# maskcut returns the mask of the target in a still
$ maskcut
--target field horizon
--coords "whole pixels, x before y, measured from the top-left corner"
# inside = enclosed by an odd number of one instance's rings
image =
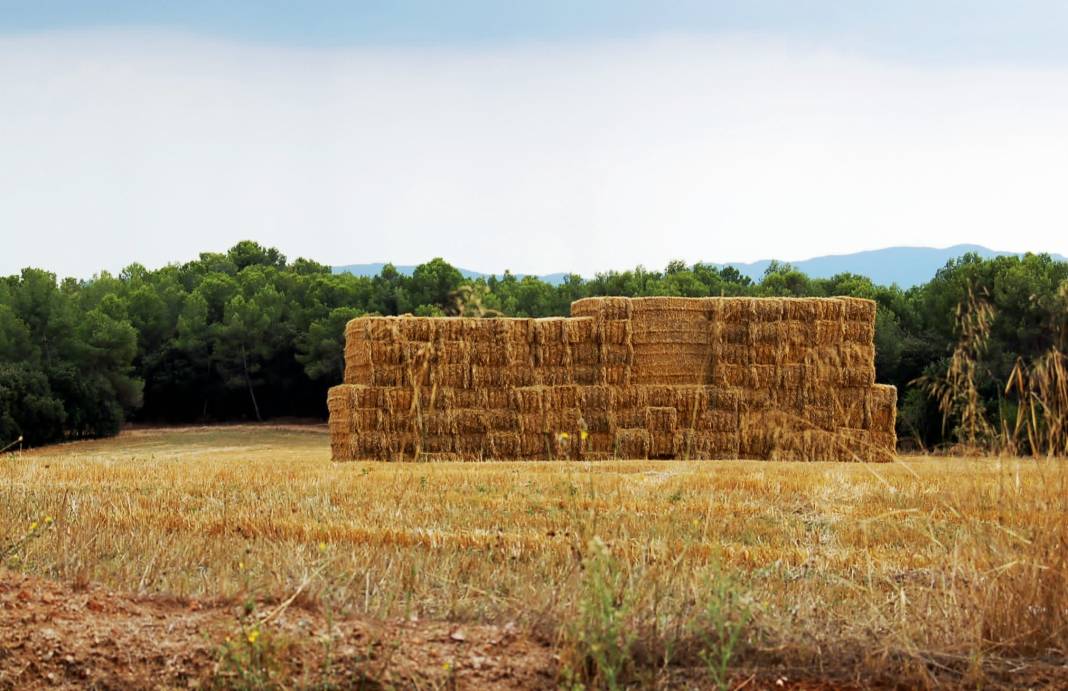
[[[433,463],[332,462],[322,425],[246,425],[137,428],[112,439],[71,443],[0,456],[0,537],[9,588],[0,592],[10,624],[5,642],[16,654],[0,658],[0,688],[21,686],[26,678],[77,686],[88,678],[101,686],[187,683],[234,686],[247,675],[269,687],[348,688],[363,683],[397,687],[544,688],[579,684],[595,687],[966,687],[1057,686],[1066,683],[1068,471],[1063,461],[905,457],[886,465],[749,461],[648,461]],[[108,627],[124,620],[124,641],[158,662],[122,667],[91,662],[101,616]],[[41,614],[57,602],[82,603],[75,626],[53,640],[65,617]],[[26,654],[46,643],[55,654],[28,666]],[[130,621],[176,622],[149,635]],[[711,659],[726,650],[727,662],[719,672]]]

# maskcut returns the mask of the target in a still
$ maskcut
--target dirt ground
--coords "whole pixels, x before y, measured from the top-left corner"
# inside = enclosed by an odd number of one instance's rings
[[[246,649],[240,619],[241,607],[232,604],[123,596],[96,586],[75,587],[0,570],[0,689],[40,688],[203,688],[226,684],[233,671],[220,659],[227,636],[238,639],[237,650]],[[329,623],[321,612],[312,611],[296,601],[277,614],[263,630],[272,632],[278,666],[276,673],[290,687],[338,685],[344,688],[411,687],[448,687],[502,689],[553,688],[555,662],[549,646],[519,633],[511,626],[458,626],[440,622],[408,621],[375,623],[351,620]],[[278,609],[278,605],[263,607],[264,616]]]

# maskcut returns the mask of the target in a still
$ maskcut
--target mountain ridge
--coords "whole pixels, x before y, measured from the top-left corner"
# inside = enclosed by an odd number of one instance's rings
[[[847,272],[867,276],[876,284],[885,285],[896,284],[905,289],[929,280],[950,260],[972,252],[984,258],[1000,256],[1022,256],[1026,253],[993,250],[977,244],[959,244],[944,248],[897,246],[844,254],[818,256],[803,260],[780,262],[789,264],[813,278],[828,278],[834,275]],[[773,259],[765,259],[752,262],[702,262],[720,268],[733,267],[754,280],[759,280]],[[378,275],[386,263],[368,263],[333,266],[334,273],[350,273],[363,276]],[[561,284],[568,274],[563,272],[534,276],[553,285]],[[503,273],[493,274],[457,267],[463,276],[468,279],[485,278]],[[402,275],[411,275],[416,265],[394,265]],[[1068,261],[1063,255],[1049,253],[1057,261]],[[526,274],[515,274],[519,279]]]

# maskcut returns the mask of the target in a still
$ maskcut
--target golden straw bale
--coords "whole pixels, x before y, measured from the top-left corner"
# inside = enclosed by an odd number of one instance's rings
[[[631,318],[632,308],[632,302],[629,298],[617,297],[590,297],[571,302],[571,315],[575,317],[586,316],[609,320],[626,320]]]
[[[589,317],[574,317],[563,320],[565,342],[570,344],[593,343],[595,339],[596,329],[596,320]]]
[[[544,409],[544,388],[539,386],[531,387],[518,387],[511,389],[512,409],[520,413],[541,413]]]
[[[815,300],[817,309],[816,320],[840,321],[843,320],[845,311],[843,302],[836,298],[817,298]]]
[[[601,368],[597,365],[576,365],[571,368],[573,376],[572,379],[573,383],[583,385],[597,385],[601,383]]]
[[[552,386],[544,389],[543,398],[545,409],[550,410],[577,408],[579,404],[578,387],[573,385],[564,385],[560,386]]]
[[[565,343],[566,325],[569,320],[568,318],[550,317],[533,319],[533,337],[535,342],[541,344],[551,343],[558,344]]]
[[[660,432],[651,432],[649,437],[650,441],[649,450],[649,456],[655,458],[669,458],[673,457],[677,454],[676,441],[676,430]]]
[[[608,344],[612,344],[616,345],[627,344],[632,341],[632,325],[630,321],[605,321],[600,324],[598,331],[600,343]]]
[[[869,390],[870,421],[869,428],[874,432],[890,435],[894,434],[896,422],[896,406],[897,394],[896,387],[889,385],[872,385]]]
[[[838,320],[830,320],[822,319],[814,322],[815,327],[813,336],[813,344],[821,347],[828,346],[834,346],[842,342],[844,337],[844,323]]]
[[[616,455],[623,459],[644,459],[649,457],[650,439],[648,431],[643,429],[620,429],[616,432],[614,445]]]
[[[470,390],[481,393],[479,404],[470,406],[471,407],[481,407],[492,410],[506,410],[511,409],[512,403],[512,387],[504,387],[500,388],[492,388],[472,389]]]
[[[625,408],[614,410],[614,416],[617,429],[624,428],[645,428],[646,422],[645,407],[639,408]]]
[[[540,412],[534,413],[524,413],[520,412],[516,414],[519,431],[526,433],[544,433],[549,431],[546,422],[545,414]]]
[[[505,342],[492,342],[482,343],[476,342],[470,351],[469,360],[472,364],[483,366],[487,366],[502,367],[511,364],[511,355]]]
[[[526,371],[533,376],[533,381],[539,384],[547,386],[554,386],[570,384],[574,384],[574,372],[572,368],[567,366],[548,366]]]
[[[601,354],[602,362],[607,365],[611,365],[630,364],[633,356],[633,348],[629,345],[606,344],[601,347]]]
[[[645,409],[645,428],[652,432],[674,432],[678,424],[678,417],[676,408],[672,407],[658,407],[650,406]]]
[[[719,325],[718,331],[719,341],[724,344],[739,345],[746,346],[750,345],[750,331],[748,322],[739,321],[737,322],[725,322]]]
[[[456,434],[458,430],[456,423],[457,419],[455,412],[430,413],[424,413],[417,418],[416,426],[419,432],[424,435],[449,435]]]
[[[486,451],[488,456],[499,459],[506,459],[515,458],[519,456],[521,452],[520,435],[513,431],[498,431],[489,433],[486,438]]]
[[[453,436],[453,447],[455,451],[463,456],[465,460],[482,460],[485,456],[486,435],[479,433],[465,434],[461,433]]]
[[[606,385],[600,385],[598,386],[584,386],[577,389],[578,404],[583,411],[592,410],[610,411],[614,406],[614,393],[615,389]]]
[[[376,386],[397,387],[406,385],[409,381],[406,368],[397,365],[389,366],[377,366],[373,368],[370,384]]]
[[[754,346],[763,345],[777,345],[786,340],[787,334],[786,322],[780,321],[761,322],[755,321],[749,323],[749,332],[748,342]]]
[[[627,365],[603,365],[604,380],[606,384],[620,386],[628,386],[630,378],[630,367]]]
[[[580,343],[573,343],[570,347],[570,360],[573,365],[595,365],[599,364],[601,350],[599,346],[592,342],[584,342]]]
[[[783,364],[778,367],[778,381],[777,385],[781,388],[794,390],[799,389],[804,385],[804,377],[805,369],[803,365],[799,364]]]
[[[565,344],[561,342],[543,343],[536,351],[535,361],[538,366],[566,366],[571,364],[571,352],[569,347]]]
[[[742,397],[742,390],[735,388],[728,388],[712,387],[708,389],[707,398],[708,410],[725,411],[735,413],[738,411]]]
[[[784,311],[784,300],[781,298],[760,298],[752,300],[749,317],[755,325],[764,322],[777,322],[783,319]]]
[[[715,367],[711,378],[714,384],[718,386],[730,388],[737,388],[749,386],[749,366],[724,363],[720,363]]]
[[[548,458],[549,450],[549,446],[548,435],[538,429],[533,431],[522,431],[519,435],[519,455],[526,458],[537,458],[544,459]]]
[[[815,321],[818,317],[818,311],[816,299],[798,298],[784,300],[783,309],[783,319],[799,322],[808,323]]]
[[[874,322],[849,321],[842,323],[842,339],[847,342],[865,344],[872,344],[874,337]]]
[[[349,384],[355,384],[370,385],[373,381],[373,368],[371,365],[361,366],[350,366],[346,365],[344,376],[344,383]]]
[[[748,386],[755,389],[771,389],[777,387],[779,378],[778,373],[778,368],[774,365],[751,364],[748,368]]]
[[[585,444],[583,448],[585,452],[606,453],[612,453],[614,449],[614,442],[615,436],[614,431],[610,432],[598,431],[589,431],[586,436]]]
[[[556,409],[547,409],[544,415],[545,427],[546,431],[555,434],[564,432],[577,434],[584,425],[580,410],[577,408],[558,408]]]
[[[695,429],[712,432],[729,432],[737,429],[739,424],[737,413],[733,411],[713,410],[706,410],[698,416],[695,425]]]
[[[844,308],[843,319],[847,321],[859,321],[863,322],[874,323],[876,312],[876,304],[873,300],[851,297],[837,298],[842,301]]]
[[[458,434],[485,433],[489,428],[485,411],[480,409],[458,409],[451,412]]]
[[[616,425],[615,411],[598,409],[596,410],[582,410],[582,418],[586,426],[587,432],[614,432]]]

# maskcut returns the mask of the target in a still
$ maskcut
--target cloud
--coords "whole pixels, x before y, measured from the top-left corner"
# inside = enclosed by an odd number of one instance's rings
[[[139,260],[153,267],[248,238],[333,264],[383,260],[412,264],[438,255],[472,269],[534,272],[660,266],[670,259],[736,261],[773,257],[792,259],[899,244],[940,246],[971,241],[999,249],[1068,252],[1068,208],[1063,201],[1063,181],[1068,178],[1068,71],[1029,67],[965,68],[881,62],[807,46],[747,38],[664,37],[602,42],[444,48],[298,49],[229,43],[156,31],[97,31],[0,38],[0,274],[33,264],[79,277]]]

